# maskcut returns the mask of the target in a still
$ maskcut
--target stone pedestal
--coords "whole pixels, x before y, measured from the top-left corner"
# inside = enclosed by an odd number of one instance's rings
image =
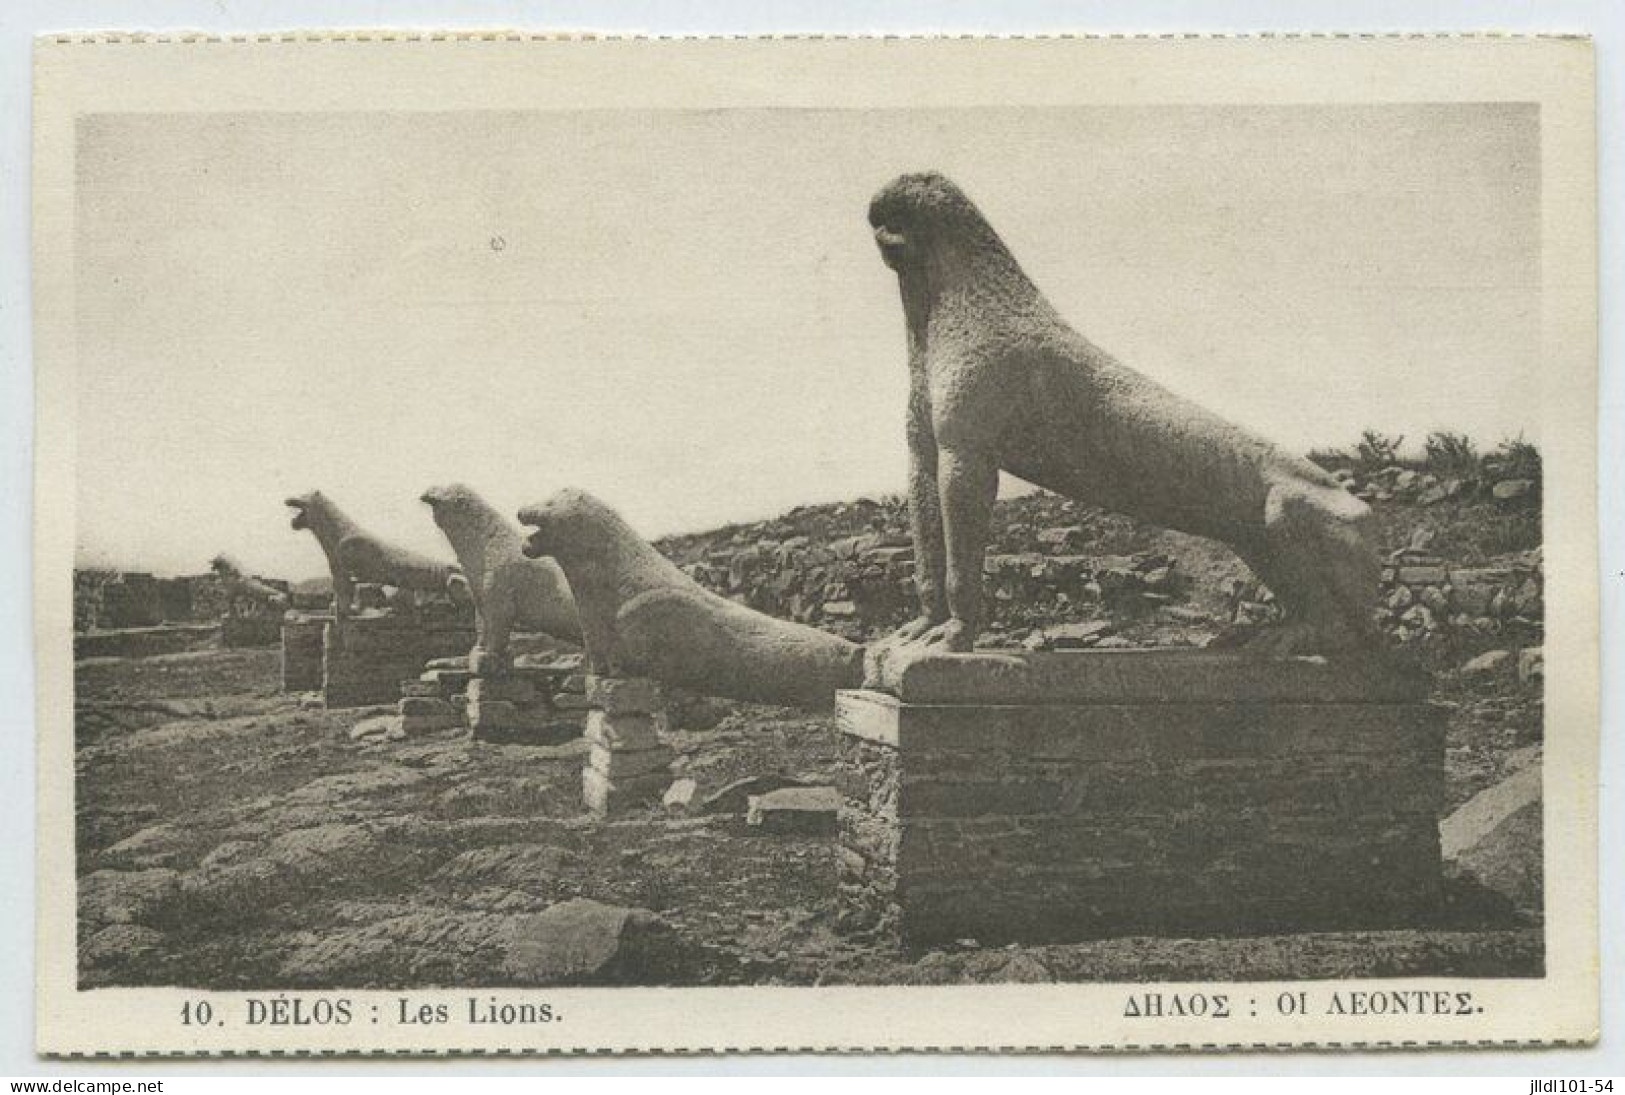
[[[559,701],[572,697],[567,695],[573,664],[503,664],[499,669],[490,659],[478,659],[486,675],[476,675],[469,667],[470,657],[432,659],[419,677],[400,682],[398,707],[402,728],[408,735],[467,726],[476,740],[505,744],[557,745],[582,736],[584,708],[562,706]]]
[[[1424,702],[1426,680],[1383,665],[1172,650],[1115,650],[1025,655],[927,655],[886,666],[878,690],[841,692],[836,707],[845,752],[840,864],[843,922],[855,929],[895,929],[910,948],[973,937],[981,943],[1057,941],[1137,934],[1189,935],[1404,926],[1420,921],[1437,905],[1440,882],[1438,822],[1443,786],[1443,718]]]
[[[660,801],[672,781],[669,766],[675,754],[658,736],[666,723],[664,700],[657,684],[648,679],[587,677],[585,698],[589,706],[585,736],[590,746],[587,766],[583,769],[583,797],[590,810],[601,815]]]
[[[475,640],[472,628],[426,626],[411,615],[384,614],[350,617],[342,625],[342,634],[336,621],[328,621],[323,633],[323,690],[326,706],[334,708],[393,703],[399,701],[401,681],[418,676],[430,659],[466,654]]]
[[[278,643],[283,624],[280,617],[274,613],[229,613],[221,619],[220,633],[222,646],[229,648],[239,648],[273,646]]]
[[[334,618],[330,615],[309,615],[290,611],[284,615],[281,630],[281,687],[284,692],[309,692],[323,690],[323,663],[324,633],[327,626]]]
[[[467,683],[465,717],[475,740],[507,744],[556,745],[581,736],[582,720],[579,713],[560,712],[552,704],[552,695],[563,674],[549,670],[508,665],[498,675],[474,676]]]

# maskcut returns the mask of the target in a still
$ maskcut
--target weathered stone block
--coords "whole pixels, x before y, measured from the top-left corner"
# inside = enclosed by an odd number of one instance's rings
[[[1361,696],[1334,680],[1337,662],[1290,666],[1276,679],[1244,667],[1230,696],[1220,686],[1221,670],[1148,651],[1063,654],[1086,680],[1068,682],[1041,668],[1042,702],[1021,703],[1009,675],[1035,680],[1032,666],[977,667],[968,686],[939,667],[902,681],[915,694],[960,696],[956,702],[916,702],[866,690],[838,694],[837,721],[843,735],[840,888],[845,925],[895,927],[909,947],[973,936],[984,943],[1078,939],[1138,933],[1256,932],[1405,926],[1426,918],[1438,900],[1441,874],[1437,822],[1443,799],[1443,726],[1440,712],[1420,702],[1414,679],[1377,681]],[[984,703],[963,698],[979,687],[994,698]]]
[[[833,835],[837,830],[837,822],[841,801],[841,795],[832,787],[801,787],[776,790],[763,795],[749,797],[746,824],[762,832],[807,835]]]
[[[483,724],[471,727],[474,740],[496,744],[542,746],[557,746],[580,738],[582,730],[580,716],[560,715],[542,708],[521,708],[515,724]]]
[[[1033,705],[1049,704],[1250,702],[1407,703],[1423,700],[1429,684],[1425,676],[1379,655],[1333,661],[1319,657],[1262,657],[1245,653],[1187,648],[1058,651],[1041,653],[943,653],[931,648],[905,645],[879,648],[868,666],[865,688],[883,692],[910,704]]]
[[[774,772],[744,777],[733,781],[706,796],[701,803],[702,812],[710,814],[744,814],[747,810],[751,797],[763,795],[788,787],[802,787],[808,785],[803,781],[785,774]]]
[[[302,615],[290,613],[284,616],[281,627],[282,679],[282,690],[286,692],[312,692],[323,688],[324,632],[332,617]]]
[[[613,780],[589,764],[583,768],[583,792],[586,805],[593,812],[601,814],[612,813],[627,808],[659,802],[670,781],[669,775],[663,771],[643,776]]]
[[[508,728],[520,725],[521,716],[519,705],[506,701],[491,700],[480,703],[469,702],[466,707],[466,717],[470,726],[477,731],[488,728]]]
[[[428,717],[445,717],[458,718],[458,712],[447,699],[436,697],[403,697],[398,704],[398,711],[403,716]]]
[[[427,662],[452,650],[465,649],[472,640],[472,629],[428,626],[412,615],[384,614],[350,617],[341,626],[335,621],[328,622],[323,635],[323,693],[327,707],[344,707],[394,702],[400,695],[400,681],[421,675]]]
[[[658,682],[645,678],[614,678],[589,675],[585,682],[585,693],[590,706],[611,715],[632,714],[654,714],[664,709],[664,702]]]
[[[678,813],[686,812],[693,807],[698,788],[697,782],[693,779],[683,778],[674,781],[663,794],[662,804],[667,810]]]
[[[537,689],[532,680],[517,676],[498,677],[474,677],[467,682],[467,694],[471,703],[480,703],[490,701],[503,701],[524,704],[533,703],[537,697]]]
[[[614,751],[635,751],[655,748],[660,745],[659,732],[663,728],[663,721],[655,716],[641,714],[631,715],[612,715],[600,710],[592,710],[587,714],[585,736],[590,743]]]
[[[473,676],[467,669],[447,668],[431,668],[421,675],[420,680],[434,685],[442,695],[464,691]]]
[[[400,726],[407,735],[433,732],[461,727],[463,723],[461,715],[454,710],[450,714],[436,715],[400,715]]]
[[[626,778],[666,772],[675,754],[669,747],[662,746],[634,751],[608,749],[600,744],[592,744],[589,753],[589,764],[611,780],[621,780]]]
[[[1519,652],[1517,670],[1519,680],[1526,683],[1533,680],[1544,680],[1544,666],[1543,647],[1536,646],[1523,649]]]

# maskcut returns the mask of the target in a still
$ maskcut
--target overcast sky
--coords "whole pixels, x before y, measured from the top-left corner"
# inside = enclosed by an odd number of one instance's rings
[[[314,540],[289,529],[283,497],[319,486],[375,532],[450,557],[418,494],[432,483],[465,480],[507,512],[568,485],[599,493],[649,536],[771,515],[794,505],[902,489],[905,362],[895,278],[879,261],[864,216],[870,194],[898,172],[938,168],[965,187],[1062,314],[1129,365],[1294,449],[1350,444],[1366,426],[1419,439],[1431,428],[1464,430],[1485,444],[1537,429],[1539,328],[1538,117],[1533,107],[1486,105],[1376,107],[1119,107],[929,111],[760,111],[98,116],[80,121],[78,181],[80,562],[170,573],[198,572],[222,549],[260,573],[298,578],[324,572]]]

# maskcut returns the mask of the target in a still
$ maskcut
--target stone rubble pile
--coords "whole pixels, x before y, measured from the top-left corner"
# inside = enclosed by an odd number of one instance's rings
[[[255,603],[240,599],[235,603],[221,578],[213,573],[164,578],[144,572],[123,572],[101,569],[75,569],[73,583],[74,628],[76,632],[155,626],[162,623],[222,622],[224,631],[223,640],[227,646],[270,645],[277,641],[278,620],[276,614]],[[255,575],[255,580],[288,593],[288,581]]]
[[[1392,464],[1373,471],[1364,471],[1354,468],[1339,468],[1330,473],[1358,497],[1369,502],[1404,502],[1426,507],[1454,498],[1488,500],[1508,509],[1539,502],[1540,486],[1538,480],[1510,475],[1439,475],[1429,471]]]
[[[1279,614],[1270,591],[1248,575],[1202,576],[1186,571],[1174,556],[1146,548],[1146,537],[1129,519],[1076,508],[1050,496],[1036,495],[1001,502],[998,528],[984,566],[992,618],[986,634],[991,645],[1020,645],[1033,651],[1140,645],[1119,633],[1123,618],[1153,609],[1174,629],[1187,624],[1215,631],[1229,625],[1256,626],[1274,622]],[[861,501],[832,507],[804,508],[772,521],[663,542],[662,548],[702,585],[756,609],[818,626],[855,640],[875,638],[913,617],[916,611],[912,577],[915,562],[902,506]],[[1543,574],[1539,550],[1497,558],[1481,566],[1457,566],[1429,549],[1426,534],[1385,561],[1378,621],[1401,644],[1450,637],[1474,639],[1513,631],[1538,642],[1542,622]],[[1477,476],[1451,477],[1392,464],[1373,472],[1341,468],[1331,473],[1356,495],[1376,503],[1431,507],[1447,499],[1493,506],[1496,513],[1536,512],[1540,502],[1538,481],[1486,470]],[[1202,581],[1218,587],[1198,597]]]
[[[1382,596],[1377,618],[1387,632],[1401,643],[1427,642],[1452,635],[1467,638],[1498,636],[1509,632],[1527,637],[1540,635],[1543,629],[1543,563],[1540,548],[1505,557],[1494,565],[1473,567],[1455,566],[1429,550],[1429,538],[1420,531],[1409,546],[1391,553],[1382,572]]]
[[[499,669],[488,663],[480,665],[481,675],[471,670],[468,656],[433,658],[418,677],[401,681],[397,708],[401,727],[407,736],[466,726],[474,740],[504,744],[556,745],[581,736],[584,686],[577,655],[532,662],[523,658]]]
[[[893,628],[915,615],[914,551],[905,529],[879,531],[818,543],[805,534],[782,539],[733,537],[707,546],[699,559],[683,567],[698,583],[760,611],[816,625],[856,640]],[[1086,527],[1074,524],[1036,529],[1035,550],[989,553],[983,567],[998,629],[1019,633],[1095,606],[1111,609],[1150,608],[1183,600],[1189,583],[1171,556],[1150,550],[1121,555],[1084,554],[1093,537]],[[1038,649],[1050,645],[1042,634],[1032,640]]]

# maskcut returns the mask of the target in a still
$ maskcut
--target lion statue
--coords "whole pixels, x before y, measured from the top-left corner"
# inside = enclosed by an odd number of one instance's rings
[[[390,544],[362,529],[322,492],[315,490],[285,499],[285,504],[295,511],[290,525],[296,530],[308,530],[315,536],[328,562],[333,586],[334,617],[341,622],[353,611],[358,583],[374,583],[417,594],[444,595],[459,605],[471,602],[466,580],[456,564],[443,563]]]
[[[1368,507],[1320,469],[1131,370],[1069,326],[1034,285],[986,219],[959,187],[938,173],[905,174],[878,191],[867,216],[883,260],[897,275],[905,321],[910,382],[906,434],[910,460],[909,497],[921,614],[892,640],[968,652],[985,621],[981,574],[1001,469],[1066,498],[1228,544],[1273,592],[1284,614],[1279,623],[1254,633],[1232,632],[1214,641],[1267,654],[1317,654],[1372,646],[1379,567]]]
[[[430,488],[420,496],[455,552],[473,600],[476,616],[477,644],[470,663],[499,669],[508,663],[510,635],[516,630],[539,631],[560,640],[579,643],[582,634],[574,598],[560,568],[550,560],[526,558],[519,530],[467,486],[457,484]]]
[[[210,561],[210,570],[221,582],[229,603],[235,606],[243,601],[257,609],[280,613],[289,606],[290,598],[286,592],[255,577],[246,574],[237,562],[225,554],[219,554]]]
[[[838,689],[859,687],[863,676],[863,649],[837,636],[793,622],[770,617],[703,588],[636,533],[611,507],[584,491],[567,490],[518,512],[520,523],[534,528],[524,545],[526,556],[557,560],[575,593],[588,665],[595,674],[646,676],[695,692],[747,701],[827,709]]]

